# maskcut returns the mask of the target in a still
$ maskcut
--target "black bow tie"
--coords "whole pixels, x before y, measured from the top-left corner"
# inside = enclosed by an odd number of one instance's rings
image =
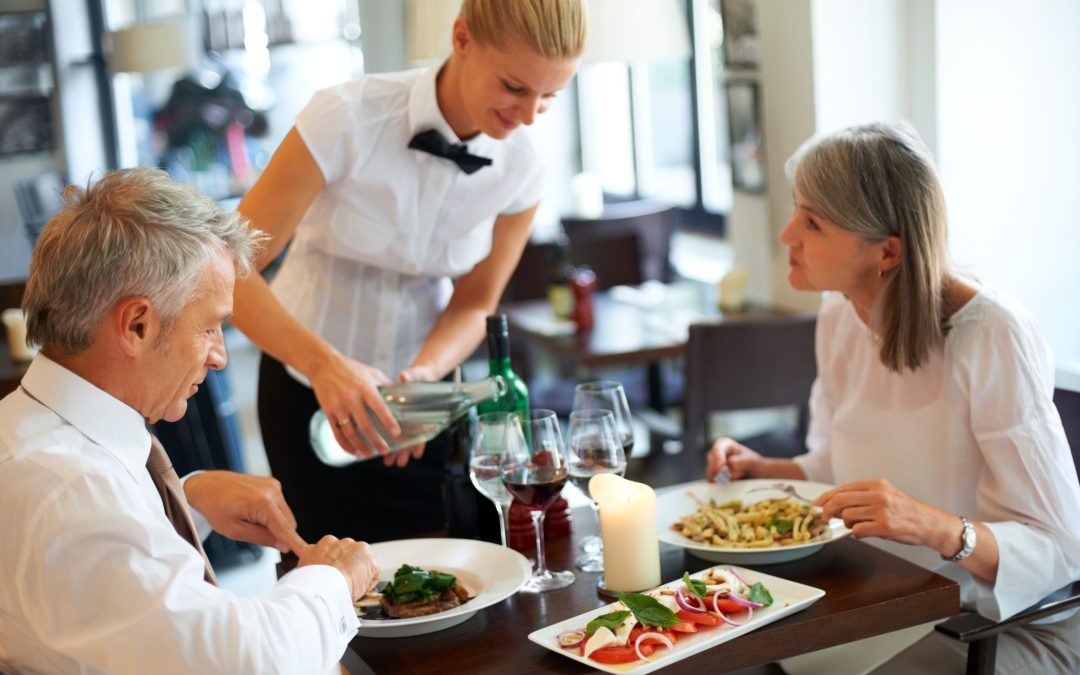
[[[410,141],[408,147],[451,160],[458,165],[460,169],[466,173],[471,174],[483,167],[492,164],[492,159],[470,154],[465,144],[449,143],[439,131],[433,129],[416,134]]]

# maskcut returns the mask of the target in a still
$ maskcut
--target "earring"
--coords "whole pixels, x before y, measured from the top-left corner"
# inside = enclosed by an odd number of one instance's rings
[[[885,270],[883,268],[879,268],[879,278],[884,278],[885,274]]]

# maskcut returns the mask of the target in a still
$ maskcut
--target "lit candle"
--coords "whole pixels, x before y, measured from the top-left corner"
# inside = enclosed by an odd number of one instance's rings
[[[589,494],[598,504],[604,563],[604,586],[611,591],[642,591],[659,585],[661,581],[656,516],[656,502],[654,490],[645,484],[625,480],[616,474],[600,474],[589,479]]]

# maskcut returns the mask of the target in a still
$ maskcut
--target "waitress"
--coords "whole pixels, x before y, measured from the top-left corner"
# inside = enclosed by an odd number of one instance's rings
[[[426,70],[370,75],[316,93],[238,209],[270,238],[257,263],[262,270],[292,242],[272,286],[255,274],[236,285],[234,324],[262,349],[258,401],[261,430],[270,465],[296,515],[300,535],[311,542],[326,534],[376,541],[442,530],[448,521],[444,482],[451,447],[444,435],[422,446],[392,454],[373,426],[366,405],[393,434],[398,429],[376,388],[394,376],[401,381],[441,379],[474,351],[523,250],[542,191],[542,164],[521,125],[531,125],[575,75],[586,40],[584,0],[465,0],[452,28],[452,54],[443,65]],[[385,454],[385,458],[333,469],[318,462],[308,440],[308,422],[318,407],[325,411],[340,446],[357,455]]]

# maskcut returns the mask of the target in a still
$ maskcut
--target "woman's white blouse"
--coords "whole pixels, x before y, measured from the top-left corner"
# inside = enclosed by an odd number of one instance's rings
[[[1080,486],[1064,430],[1052,400],[1055,375],[1052,354],[1033,318],[1012,297],[985,285],[954,317],[943,348],[916,372],[892,373],[880,362],[877,338],[858,316],[850,302],[838,294],[827,294],[818,321],[816,343],[818,375],[811,394],[811,423],[807,441],[810,453],[795,459],[810,479],[839,484],[882,476],[916,499],[985,523],[994,533],[1001,553],[997,581],[993,585],[975,577],[957,565],[943,561],[933,550],[874,539],[866,541],[960,582],[963,604],[995,620],[1010,616],[1080,576]]]
[[[539,202],[542,190],[543,167],[526,134],[520,129],[501,141],[481,134],[467,142],[469,152],[493,159],[493,164],[470,175],[463,172],[451,161],[406,147],[416,133],[436,128],[452,143],[460,142],[437,107],[435,85],[438,68],[367,76],[318,92],[297,118],[296,128],[322,173],[327,185],[303,216],[281,269],[271,287],[291,315],[348,356],[378,368],[391,377],[411,364],[453,291],[450,279],[465,274],[490,253],[494,220],[498,215],[522,212]]]

